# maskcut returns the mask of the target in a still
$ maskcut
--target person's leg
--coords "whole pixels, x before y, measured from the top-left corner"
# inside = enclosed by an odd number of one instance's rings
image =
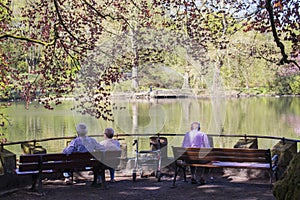
[[[115,171],[113,168],[111,168],[109,169],[110,173],[110,177],[111,181],[110,179],[111,182],[115,182],[115,178],[114,180],[115,174],[114,175]]]
[[[193,178],[195,178],[196,168],[197,167],[190,166],[191,176]]]
[[[206,183],[205,178],[206,168],[201,168],[201,173],[200,180],[199,181],[201,185],[202,183],[202,185]]]
[[[193,184],[197,184],[196,177],[196,167],[190,166],[191,174],[191,183]]]

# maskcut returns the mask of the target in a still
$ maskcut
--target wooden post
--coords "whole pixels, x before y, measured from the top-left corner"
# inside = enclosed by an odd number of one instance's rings
[[[4,174],[13,174],[13,171],[16,167],[16,154],[13,153],[7,150],[3,149],[4,150],[0,152],[0,154],[1,164],[3,169],[0,171],[3,171]]]

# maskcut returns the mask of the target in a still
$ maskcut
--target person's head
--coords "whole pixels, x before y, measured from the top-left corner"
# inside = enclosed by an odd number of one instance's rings
[[[79,123],[76,128],[76,129],[78,136],[82,136],[80,137],[85,136],[86,136],[88,131],[88,129],[86,125],[87,124],[81,123]]]
[[[195,130],[200,131],[200,123],[198,122],[193,122],[191,125],[191,129],[192,131]]]
[[[112,128],[106,128],[104,132],[105,137],[111,139],[113,138],[114,134],[114,129]]]

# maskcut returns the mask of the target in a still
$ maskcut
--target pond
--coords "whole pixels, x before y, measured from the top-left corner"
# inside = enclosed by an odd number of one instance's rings
[[[96,139],[101,142],[104,129],[107,127],[113,127],[117,134],[147,134],[147,136],[131,136],[123,137],[120,142],[127,145],[129,156],[134,154],[133,140],[138,138],[140,150],[146,150],[150,148],[149,135],[158,133],[162,134],[167,133],[175,134],[174,136],[167,136],[168,142],[168,155],[172,157],[171,146],[180,146],[183,137],[176,134],[182,134],[189,130],[190,124],[194,121],[200,121],[202,131],[208,134],[224,134],[271,136],[282,137],[296,139],[300,138],[300,97],[253,97],[249,98],[188,99],[184,98],[180,99],[157,99],[133,101],[134,100],[115,100],[113,106],[114,122],[109,122],[86,115],[82,115],[70,108],[76,104],[72,100],[64,102],[53,110],[46,110],[35,101],[30,105],[29,110],[26,110],[23,103],[19,102],[15,102],[9,107],[3,110],[3,116],[4,126],[0,127],[2,138],[6,138],[10,142],[57,137],[76,136],[75,127],[79,122],[85,122],[88,126],[90,135],[99,135]],[[40,143],[49,152],[61,152],[66,145],[67,140],[53,140]],[[214,147],[233,147],[239,138],[219,137],[212,137]],[[259,138],[258,148],[270,148],[279,141]],[[22,152],[20,145],[10,145],[4,147],[17,154],[21,154]],[[4,118],[9,118],[9,124]]]

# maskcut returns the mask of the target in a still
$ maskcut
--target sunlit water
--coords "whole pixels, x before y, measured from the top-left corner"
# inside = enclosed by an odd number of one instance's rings
[[[136,133],[141,134],[151,134],[162,133],[182,134],[189,130],[190,124],[194,121],[200,121],[202,131],[208,134],[264,135],[296,139],[300,139],[300,99],[297,97],[283,97],[279,98],[271,97],[252,97],[254,98],[222,99],[161,99],[137,101],[127,100],[123,100],[115,101],[112,108],[114,115],[114,122],[109,122],[86,115],[82,115],[70,109],[75,103],[72,101],[66,101],[61,105],[52,110],[45,110],[43,106],[36,103],[31,104],[29,110],[25,110],[23,103],[14,103],[9,107],[3,111],[5,113],[4,117],[9,119],[9,123],[3,118],[4,126],[0,128],[2,134],[1,138],[7,138],[8,142],[57,137],[72,136],[76,136],[75,127],[78,122],[85,122],[88,126],[90,135],[97,135],[102,136],[103,132],[106,127],[113,127],[117,134],[132,134]],[[129,156],[133,155],[134,151],[133,140],[138,138],[140,150],[146,150],[150,148],[149,136],[130,136],[122,138],[121,143],[127,144],[128,152]],[[39,143],[50,152],[61,152],[66,145],[67,140],[56,140]],[[239,138],[213,137],[213,146],[218,147],[233,147]],[[183,136],[168,136],[168,155],[172,157],[171,146],[180,146]],[[259,139],[258,144],[259,148],[270,148],[279,141],[277,140]],[[5,146],[5,148],[17,154],[22,153],[20,145]],[[98,141],[102,141],[103,137],[95,137]]]

